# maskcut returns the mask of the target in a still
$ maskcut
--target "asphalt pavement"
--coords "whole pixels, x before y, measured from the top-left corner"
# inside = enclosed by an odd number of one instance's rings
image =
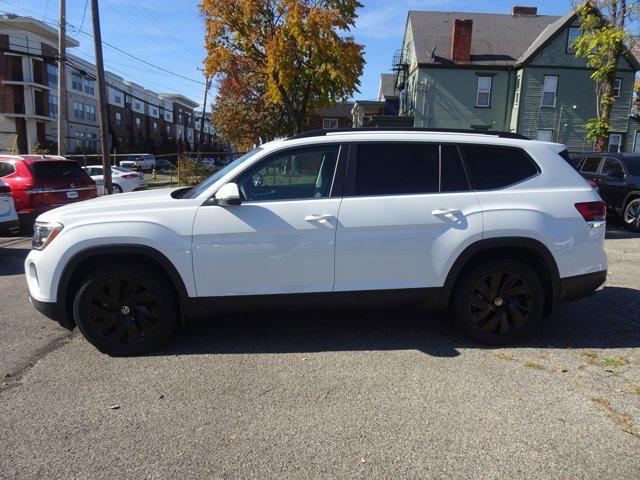
[[[608,229],[606,247],[611,269],[606,288],[595,296],[559,307],[532,340],[507,348],[485,348],[467,340],[451,327],[448,316],[408,311],[376,311],[267,315],[258,312],[190,323],[162,351],[138,358],[113,358],[100,354],[76,332],[70,333],[40,315],[29,306],[21,265],[30,245],[22,238],[0,240],[0,478],[150,479],[155,478],[293,478],[542,478],[640,479],[640,238],[615,227]]]

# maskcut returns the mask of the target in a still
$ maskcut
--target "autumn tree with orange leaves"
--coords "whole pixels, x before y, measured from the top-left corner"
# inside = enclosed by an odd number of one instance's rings
[[[205,42],[208,53],[205,62],[206,72],[219,80],[219,90],[213,108],[214,123],[228,140],[246,145],[284,134],[294,134],[302,131],[304,120],[311,111],[346,100],[357,90],[364,65],[363,47],[348,34],[354,25],[360,3],[355,0],[202,0],[200,8],[206,19],[206,33]]]

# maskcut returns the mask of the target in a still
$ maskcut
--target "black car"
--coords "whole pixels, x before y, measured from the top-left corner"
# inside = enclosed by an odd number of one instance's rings
[[[576,167],[585,178],[594,182],[598,187],[601,197],[607,204],[609,210],[622,218],[627,228],[635,232],[640,232],[640,154],[608,153],[600,152],[583,155]]]

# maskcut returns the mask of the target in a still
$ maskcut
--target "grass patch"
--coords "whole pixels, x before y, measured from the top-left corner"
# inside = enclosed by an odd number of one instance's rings
[[[513,358],[512,356],[506,353],[502,352],[494,352],[493,355],[496,358],[502,360],[512,360]]]
[[[534,362],[528,361],[529,362],[525,362],[524,365],[525,367],[537,370],[546,370],[545,367],[539,364]]]
[[[637,431],[634,424],[633,418],[628,412],[619,412],[613,407],[608,399],[601,397],[591,397],[591,400],[597,405],[604,410],[605,414],[611,419],[616,422],[621,430],[634,436],[640,438],[640,432]]]
[[[618,357],[604,357],[601,359],[602,365],[609,367],[619,367],[624,366],[629,364],[631,362],[627,359]]]

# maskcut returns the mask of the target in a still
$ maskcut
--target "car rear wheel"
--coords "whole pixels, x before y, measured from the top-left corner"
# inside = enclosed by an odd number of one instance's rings
[[[123,188],[118,185],[114,183],[112,186],[113,192],[115,194],[119,194],[123,193]]]
[[[471,338],[482,343],[493,344],[505,344],[521,340],[530,334],[541,321],[544,303],[544,290],[538,274],[530,267],[519,260],[506,258],[481,263],[464,272],[461,281],[457,284],[452,300],[452,308],[457,324]]]
[[[640,232],[640,198],[633,199],[626,205],[623,218],[626,228],[634,232]]]
[[[102,352],[112,355],[134,355],[150,351],[165,343],[178,325],[179,311],[177,299],[168,281],[155,268],[144,266],[115,265],[102,266],[90,273],[81,283],[74,300],[73,311],[77,325],[86,339]]]

